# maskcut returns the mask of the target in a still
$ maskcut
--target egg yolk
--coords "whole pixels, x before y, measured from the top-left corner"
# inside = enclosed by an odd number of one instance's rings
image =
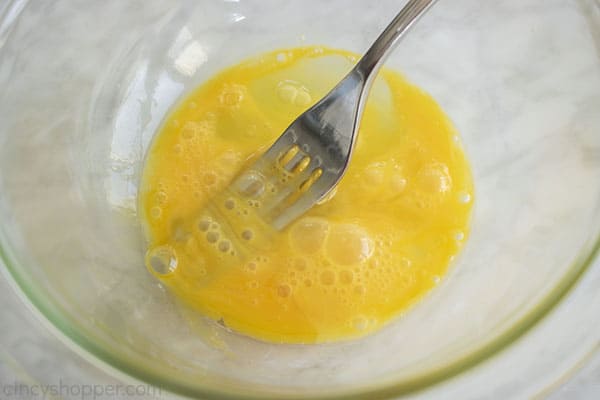
[[[326,94],[356,62],[356,54],[316,46],[278,51],[250,59],[217,74],[178,104],[166,119],[148,151],[139,194],[139,210],[148,244],[146,264],[151,273],[190,307],[240,333],[266,341],[285,343],[318,343],[355,338],[375,331],[403,312],[437,284],[466,239],[473,195],[470,169],[456,132],[436,101],[395,72],[383,69],[377,77],[365,108],[353,156],[346,174],[334,191],[294,222],[279,232],[259,217],[260,200],[232,195],[227,189],[233,180],[268,148],[296,117]],[[257,188],[247,190],[270,190],[269,186]]]

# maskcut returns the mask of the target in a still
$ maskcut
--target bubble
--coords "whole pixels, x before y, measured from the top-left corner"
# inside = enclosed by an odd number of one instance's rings
[[[277,295],[280,297],[285,298],[290,296],[292,290],[290,286],[286,284],[282,284],[277,287]]]
[[[224,106],[231,108],[235,108],[239,107],[245,96],[246,92],[246,87],[242,85],[236,84],[225,84],[219,96],[219,102]]]
[[[287,59],[287,55],[284,53],[278,53],[276,57],[276,60],[279,62],[285,62]]]
[[[406,269],[411,267],[412,266],[412,262],[409,258],[405,257],[401,257],[399,261],[399,266]]]
[[[326,286],[333,285],[335,282],[335,273],[330,270],[326,270],[320,273],[320,282],[324,285],[328,285]]]
[[[401,175],[399,174],[394,174],[390,179],[390,187],[393,191],[397,193],[401,192],[405,189],[407,184],[407,180]]]
[[[156,219],[160,218],[162,214],[162,210],[160,207],[156,206],[150,209],[150,214],[152,218]]]
[[[219,161],[220,163],[226,165],[224,166],[234,165],[238,163],[240,161],[241,157],[240,153],[237,152],[233,150],[228,150],[221,154]]]
[[[285,103],[292,104],[303,107],[308,105],[312,102],[312,98],[308,89],[298,82],[292,81],[283,81],[279,83],[277,90],[278,97]]]
[[[248,229],[242,231],[241,235],[242,239],[246,240],[248,241],[252,239],[254,235],[252,231]]]
[[[461,192],[458,196],[458,201],[462,204],[468,204],[471,200],[471,196],[469,193],[465,192]]]
[[[206,240],[210,243],[216,243],[219,238],[219,233],[217,232],[211,231],[206,233]]]
[[[465,236],[463,232],[461,231],[457,231],[459,232],[455,232],[454,237],[455,240],[457,241],[461,241],[463,240]]]
[[[171,273],[177,269],[178,261],[174,249],[167,245],[163,245],[151,249],[147,251],[145,259],[147,268],[159,275],[165,275]]]
[[[422,190],[429,193],[446,193],[452,188],[452,182],[447,165],[441,163],[435,162],[426,165],[420,169],[417,175],[417,183]]]
[[[352,324],[355,329],[359,331],[361,331],[365,330],[368,326],[368,319],[363,316],[358,316],[353,319],[353,320]]]
[[[250,262],[246,264],[246,269],[250,272],[254,273],[255,272],[257,268],[257,264],[254,262]]]
[[[218,247],[219,251],[223,252],[227,252],[230,248],[231,247],[231,243],[229,241],[225,240],[218,242]]]
[[[356,285],[354,289],[354,293],[358,295],[364,295],[366,292],[366,288],[362,285]]]
[[[210,227],[211,223],[210,219],[206,218],[202,218],[198,223],[198,229],[203,232],[207,232]]]
[[[352,271],[348,270],[342,270],[341,272],[340,270],[339,276],[340,282],[345,285],[348,285],[352,283],[354,278]]]
[[[334,263],[341,265],[351,265],[359,263],[366,260],[371,257],[373,250],[373,243],[366,231],[357,225],[349,224],[342,224],[334,227],[328,237],[326,245],[327,254]]]
[[[156,201],[159,205],[163,205],[168,201],[168,197],[167,193],[163,191],[160,191],[156,193]]]
[[[217,177],[215,173],[211,171],[204,173],[202,178],[204,183],[205,184],[210,186],[211,185],[215,184],[217,180]]]
[[[280,83],[279,88],[278,86],[277,93],[278,95],[281,100],[287,103],[293,103],[295,99],[298,92],[298,89],[292,84],[285,82],[284,83]]]
[[[244,174],[236,181],[236,185],[241,195],[252,198],[256,198],[260,196],[264,193],[265,187],[264,178],[259,174],[251,171]]]
[[[186,122],[181,131],[181,134],[183,138],[188,140],[191,139],[198,133],[199,129],[199,124],[196,122],[189,121],[191,122]]]
[[[297,106],[303,106],[301,107],[307,106],[311,103],[312,99],[311,95],[305,90],[298,90],[294,102]]]
[[[305,286],[307,287],[311,287],[312,285],[312,280],[308,279],[307,278],[304,282]]]
[[[325,220],[321,218],[309,217],[305,217],[294,224],[290,230],[289,236],[292,246],[299,252],[306,254],[313,254],[320,250],[326,238],[329,231],[329,223]]]
[[[247,286],[252,289],[256,289],[260,286],[258,281],[254,280],[247,282]]]
[[[432,278],[433,282],[436,284],[438,284],[441,280],[440,276],[436,275],[435,274]]]
[[[224,207],[229,210],[231,210],[235,208],[235,201],[232,199],[226,199],[224,203]]]
[[[294,268],[295,268],[300,271],[303,271],[307,269],[307,262],[305,259],[301,258],[296,258],[293,264]]]
[[[364,183],[369,186],[378,186],[382,184],[384,180],[384,169],[383,171],[384,163],[374,163],[368,166],[367,166],[363,173]]]

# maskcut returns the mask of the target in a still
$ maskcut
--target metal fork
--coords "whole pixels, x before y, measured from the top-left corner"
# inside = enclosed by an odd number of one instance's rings
[[[374,78],[385,59],[400,39],[414,23],[437,0],[410,0],[381,34],[346,77],[323,98],[297,118],[259,159],[234,180],[227,191],[251,205],[261,219],[279,231],[300,216],[330,193],[340,180],[347,168],[352,154],[363,109]]]

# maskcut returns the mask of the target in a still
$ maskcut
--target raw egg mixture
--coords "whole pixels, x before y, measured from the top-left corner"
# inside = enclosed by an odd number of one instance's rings
[[[262,340],[284,343],[318,343],[354,338],[373,332],[407,309],[438,283],[467,237],[473,187],[469,166],[456,131],[434,100],[394,71],[382,70],[367,102],[351,164],[337,188],[311,210],[279,232],[256,217],[260,202],[230,196],[225,189],[237,175],[254,160],[284,131],[291,121],[326,94],[356,62],[355,54],[321,47],[306,47],[269,53],[224,70],[189,95],[172,112],[153,141],[148,152],[139,195],[139,208],[148,244],[146,267],[177,297],[196,310],[238,332]]]

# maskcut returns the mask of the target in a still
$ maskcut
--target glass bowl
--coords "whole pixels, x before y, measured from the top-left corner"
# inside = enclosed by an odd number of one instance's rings
[[[278,48],[316,44],[362,52],[405,2],[393,1],[201,1],[117,1],[91,2],[10,0],[0,7],[0,255],[18,288],[58,331],[91,359],[180,395],[211,398],[344,398],[397,396],[425,388],[469,369],[508,346],[554,308],[587,269],[598,252],[600,235],[600,6],[596,0],[563,1],[546,0],[487,2],[467,0],[439,2],[416,26],[387,61],[387,66],[399,70],[438,100],[461,133],[473,170],[476,189],[471,238],[449,273],[425,299],[381,331],[359,340],[321,345],[277,345],[256,341],[231,332],[183,307],[148,274],[143,264],[144,245],[136,215],[136,196],[144,154],[155,131],[176,100],[221,69],[247,57]]]

